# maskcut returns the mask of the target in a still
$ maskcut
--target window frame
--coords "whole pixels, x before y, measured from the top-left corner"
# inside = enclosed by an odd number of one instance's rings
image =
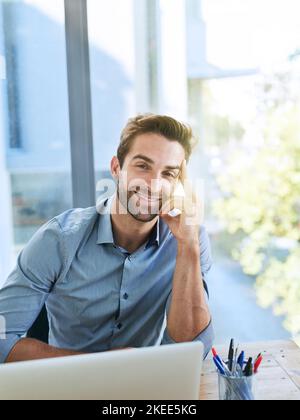
[[[88,28],[87,7],[87,0],[64,0],[65,8],[65,22],[66,44],[67,64],[70,130],[72,182],[73,202],[73,207],[87,207],[96,205],[96,192],[94,163],[93,132],[91,90],[90,69]]]

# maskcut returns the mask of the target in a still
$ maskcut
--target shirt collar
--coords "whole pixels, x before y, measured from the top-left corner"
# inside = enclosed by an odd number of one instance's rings
[[[97,243],[98,245],[107,244],[114,244],[114,240],[111,219],[111,207],[113,202],[114,196],[105,199],[97,205],[97,209],[99,216],[98,232]],[[145,249],[151,246],[156,244],[158,247],[160,244],[160,236],[162,225],[159,218],[151,233],[148,241],[145,247]]]
[[[104,200],[97,206],[97,210],[99,214],[98,234],[97,243],[98,245],[107,244],[114,244],[114,240],[111,219],[111,207],[114,196]]]
[[[159,218],[150,235],[150,237],[148,243],[146,244],[146,248],[150,247],[151,246],[156,244],[158,247],[160,244],[160,220]]]

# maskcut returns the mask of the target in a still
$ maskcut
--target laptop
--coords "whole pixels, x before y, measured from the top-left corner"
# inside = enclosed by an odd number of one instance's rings
[[[94,354],[75,356],[9,364],[0,366],[0,400],[198,400],[200,393],[200,383],[203,360],[203,344],[198,342],[192,342],[124,350],[118,350]]]

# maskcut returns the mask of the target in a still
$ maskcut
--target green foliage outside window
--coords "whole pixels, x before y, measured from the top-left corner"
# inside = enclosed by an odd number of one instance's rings
[[[261,88],[262,102],[261,116],[263,136],[260,142],[256,141],[251,145],[238,142],[235,150],[224,156],[225,161],[218,176],[218,185],[222,192],[222,196],[215,204],[215,212],[230,234],[242,234],[242,240],[235,243],[233,254],[234,258],[239,261],[245,273],[257,277],[256,288],[259,303],[264,307],[272,306],[276,314],[285,316],[285,326],[300,343],[300,103],[299,86],[292,72],[277,75],[266,81]]]

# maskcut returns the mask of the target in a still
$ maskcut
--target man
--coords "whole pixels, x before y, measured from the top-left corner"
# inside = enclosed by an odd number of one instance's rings
[[[197,198],[186,179],[186,164],[192,152],[192,133],[189,127],[169,117],[150,114],[145,114],[129,120],[122,133],[117,156],[111,160],[111,172],[117,187],[116,192],[108,199],[102,200],[96,207],[70,210],[50,221],[37,232],[19,256],[17,265],[0,292],[0,317],[6,320],[5,339],[0,340],[0,362],[12,362],[104,351],[124,348],[156,345],[167,313],[167,324],[160,344],[170,344],[196,340],[203,341],[207,355],[212,343],[212,323],[207,301],[205,277],[211,266],[211,260],[208,235],[197,219]],[[45,302],[49,320],[49,345],[24,337],[39,314]],[[179,181],[186,185],[187,200],[175,198],[175,189]],[[176,207],[181,210],[172,216],[168,213]]]

